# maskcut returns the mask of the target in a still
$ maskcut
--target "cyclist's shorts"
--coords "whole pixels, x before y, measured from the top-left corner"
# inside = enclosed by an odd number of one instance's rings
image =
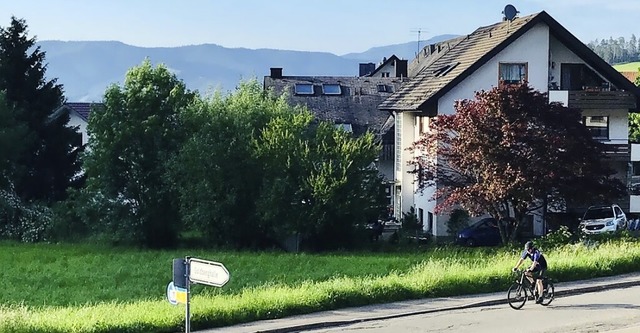
[[[546,268],[543,268],[538,265],[532,271],[532,273],[536,273],[538,277],[539,276],[544,276],[545,271],[546,273]]]

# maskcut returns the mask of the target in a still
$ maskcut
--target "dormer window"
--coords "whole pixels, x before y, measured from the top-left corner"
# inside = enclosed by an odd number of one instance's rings
[[[295,94],[298,95],[313,95],[314,91],[313,84],[305,83],[296,83],[295,86]]]
[[[528,80],[527,63],[499,63],[499,84],[516,84],[521,83]]]
[[[392,92],[392,87],[384,84],[378,84],[377,87],[377,91],[380,92]]]
[[[323,94],[328,95],[341,95],[341,88],[339,84],[322,84]]]

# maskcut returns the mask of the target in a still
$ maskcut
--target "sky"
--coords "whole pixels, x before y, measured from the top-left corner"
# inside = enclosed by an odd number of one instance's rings
[[[120,41],[127,44],[144,47],[169,47],[204,44],[216,44],[230,48],[239,47],[253,49],[263,48],[334,53],[338,55],[354,52],[364,52],[370,48],[427,39],[444,34],[462,35],[470,33],[477,28],[500,21],[505,4],[513,4],[523,17],[544,10],[582,41],[587,43],[596,39],[640,36],[640,27],[637,23],[640,16],[640,0],[394,0],[126,0],[1,0],[0,5],[0,27],[8,27],[12,16],[25,20],[29,35],[39,41],[52,40],[75,41]]]

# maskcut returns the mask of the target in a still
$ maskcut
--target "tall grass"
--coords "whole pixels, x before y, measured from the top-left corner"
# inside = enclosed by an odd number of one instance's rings
[[[231,281],[223,288],[196,286],[192,288],[192,325],[194,329],[223,326],[250,321],[345,307],[410,299],[499,291],[504,290],[510,279],[510,269],[517,260],[518,250],[500,249],[483,249],[435,248],[420,252],[385,254],[329,254],[325,255],[196,251],[147,251],[64,245],[20,245],[7,243],[0,245],[0,257],[13,268],[2,272],[3,281],[9,280],[0,309],[0,331],[23,332],[172,332],[180,329],[184,321],[184,306],[171,306],[164,298],[166,285],[171,279],[171,260],[185,255],[222,262],[231,272]],[[550,274],[559,281],[616,274],[640,270],[640,244],[632,241],[617,241],[589,248],[581,245],[570,245],[545,252],[551,267]]]

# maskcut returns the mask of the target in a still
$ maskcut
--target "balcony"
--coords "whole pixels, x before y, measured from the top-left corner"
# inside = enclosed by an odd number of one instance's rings
[[[549,102],[559,102],[568,107],[580,109],[584,110],[589,109],[636,109],[636,101],[635,97],[632,93],[624,91],[604,91],[595,89],[593,90],[581,90],[577,91],[549,90]]]
[[[626,143],[622,144],[604,144],[604,155],[608,158],[613,160],[624,161],[628,161],[631,156],[631,152],[629,144]]]

